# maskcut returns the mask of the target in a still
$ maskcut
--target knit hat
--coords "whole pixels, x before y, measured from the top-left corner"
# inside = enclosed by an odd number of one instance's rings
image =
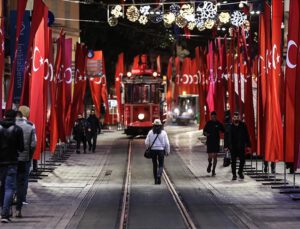
[[[162,125],[161,120],[159,119],[155,119],[153,123],[153,125]]]
[[[30,111],[29,107],[25,106],[21,106],[20,105],[19,110],[25,118],[28,118],[29,117],[29,113]]]

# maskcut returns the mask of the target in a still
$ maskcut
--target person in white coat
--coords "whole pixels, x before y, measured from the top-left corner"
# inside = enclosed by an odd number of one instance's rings
[[[163,127],[160,119],[155,119],[153,123],[153,128],[149,132],[146,138],[145,143],[145,144],[147,148],[151,146],[152,145],[151,149],[153,166],[153,172],[155,183],[156,184],[161,184],[161,178],[163,170],[164,164],[164,156],[165,156],[169,155],[170,151],[170,146],[168,137],[166,131],[163,130]]]

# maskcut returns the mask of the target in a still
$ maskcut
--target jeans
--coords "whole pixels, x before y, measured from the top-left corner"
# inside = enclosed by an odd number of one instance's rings
[[[83,145],[84,152],[86,152],[86,137],[84,137],[86,136],[82,137],[75,141],[77,141],[76,151],[79,152],[80,152],[80,145],[82,141]]]
[[[232,172],[233,176],[236,176],[236,160],[238,156],[240,161],[238,173],[241,174],[243,173],[243,171],[245,163],[245,154],[243,153],[236,152],[232,152],[231,155],[231,164]]]
[[[28,186],[28,181],[31,164],[31,161],[27,161],[29,162],[20,162],[18,163],[17,178],[17,203],[16,208],[17,210],[21,210],[24,201],[25,203],[27,194]]]
[[[93,135],[92,133],[90,137],[88,137],[88,140],[89,150],[93,149],[91,150],[94,152],[96,148],[97,138],[97,133],[94,133]]]
[[[163,150],[152,150],[153,155],[152,159],[153,165],[153,171],[154,179],[160,178],[162,175],[164,164],[164,155],[165,151]]]
[[[13,195],[16,189],[16,185],[17,167],[16,165],[8,165],[10,166],[6,166],[0,167],[1,191],[0,189],[0,201],[2,208],[2,212],[1,214],[2,218],[9,218],[10,210],[12,203]]]

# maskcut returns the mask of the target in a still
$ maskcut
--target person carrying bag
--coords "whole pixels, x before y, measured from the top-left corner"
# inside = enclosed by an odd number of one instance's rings
[[[160,119],[155,119],[153,123],[153,129],[149,131],[149,132],[145,141],[145,144],[147,148],[150,152],[151,157],[149,156],[151,159],[152,157],[153,169],[154,183],[157,184],[161,184],[161,178],[163,170],[164,162],[164,158],[165,154],[167,156],[170,152],[170,146],[168,138],[166,131],[163,130],[162,124]],[[145,153],[146,154],[147,150]]]

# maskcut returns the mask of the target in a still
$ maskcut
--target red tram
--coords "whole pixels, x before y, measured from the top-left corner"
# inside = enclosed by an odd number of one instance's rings
[[[159,118],[164,120],[162,109],[163,109],[161,101],[163,91],[161,91],[162,80],[154,70],[150,69],[146,69],[145,65],[141,65],[139,69],[132,69],[132,71],[127,73],[127,77],[123,77],[122,82],[123,82],[124,104],[124,130],[127,135],[134,135],[147,134],[152,127],[153,120]]]

